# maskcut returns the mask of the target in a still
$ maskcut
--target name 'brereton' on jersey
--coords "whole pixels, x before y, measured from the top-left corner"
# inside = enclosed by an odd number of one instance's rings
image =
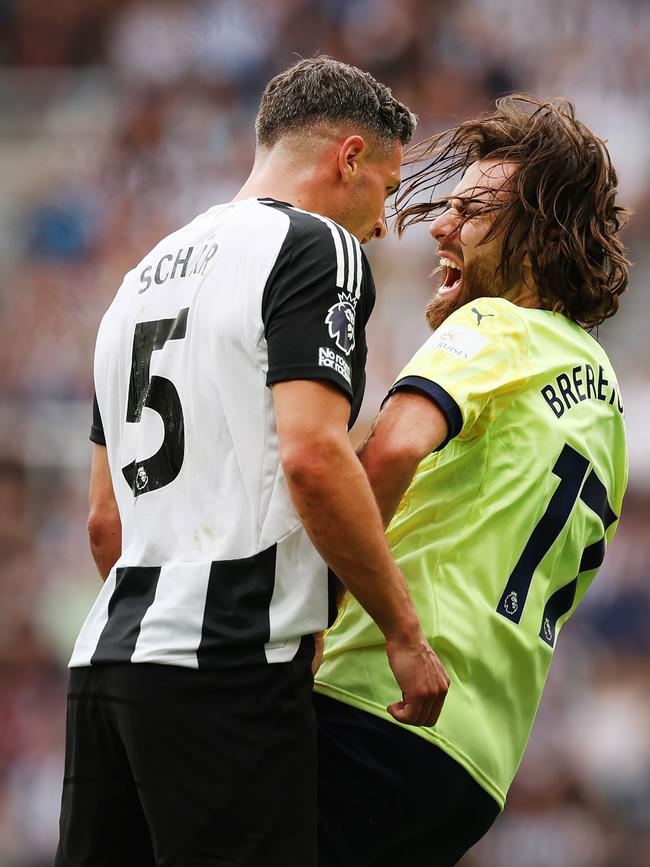
[[[122,525],[122,554],[108,577],[80,633],[70,663],[72,667],[120,662],[154,662],[201,668],[288,661],[310,643],[302,638],[325,628],[335,611],[329,571],[304,531],[290,499],[279,459],[279,447],[270,385],[288,379],[324,379],[341,389],[351,401],[350,425],[358,414],[365,383],[365,327],[374,302],[374,288],[368,263],[357,240],[335,222],[270,199],[250,199],[214,207],[159,243],[125,278],[99,328],[95,355],[95,406],[91,440],[106,447]]]

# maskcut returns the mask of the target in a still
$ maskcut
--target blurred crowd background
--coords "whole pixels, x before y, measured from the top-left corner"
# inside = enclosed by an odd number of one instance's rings
[[[636,210],[625,236],[635,268],[619,314],[597,334],[615,364],[622,389],[630,438],[631,482],[618,534],[598,579],[562,637],[532,739],[506,809],[489,835],[462,863],[467,867],[650,867],[650,365],[648,351],[650,256],[650,2],[633,0],[265,0],[0,0],[0,692],[0,867],[47,867],[56,845],[62,766],[67,658],[77,629],[100,587],[85,538],[93,345],[96,327],[123,276],[157,240],[202,210],[235,194],[252,163],[254,113],[266,80],[301,56],[327,53],[370,70],[421,116],[419,138],[490,107],[497,96],[515,90],[572,97],[580,117],[608,142],[620,179],[621,201]],[[422,312],[432,287],[433,245],[421,225],[399,242],[394,237],[370,247],[379,299],[369,333],[369,385],[359,430],[368,425],[394,375],[427,335]]]

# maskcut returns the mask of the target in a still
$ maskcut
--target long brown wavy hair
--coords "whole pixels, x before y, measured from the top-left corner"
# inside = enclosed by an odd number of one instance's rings
[[[628,286],[629,264],[619,233],[630,212],[616,204],[617,178],[605,143],[575,118],[575,108],[568,99],[541,100],[525,94],[513,94],[496,100],[496,111],[466,122],[415,145],[407,154],[406,164],[416,168],[396,199],[397,229],[401,235],[409,224],[432,220],[447,207],[447,197],[434,199],[436,187],[460,174],[476,160],[487,159],[515,163],[516,168],[507,181],[510,194],[504,201],[481,202],[481,212],[492,211],[494,220],[483,242],[501,234],[503,239],[500,274],[507,286],[525,251],[529,255],[534,279],[544,307],[562,313],[585,328],[592,328],[617,312],[620,296]]]

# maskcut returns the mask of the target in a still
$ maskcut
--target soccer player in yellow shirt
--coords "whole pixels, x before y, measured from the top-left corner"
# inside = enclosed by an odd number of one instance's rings
[[[426,311],[434,333],[399,375],[360,454],[386,524],[390,547],[408,582],[424,631],[452,682],[436,726],[416,728],[398,723],[386,710],[395,688],[379,630],[357,602],[348,596],[326,640],[324,658],[316,680],[320,759],[320,867],[449,867],[488,830],[501,809],[525,749],[560,632],[594,578],[617,524],[627,479],[627,455],[621,394],[611,364],[590,330],[615,313],[629,276],[619,232],[626,212],[615,203],[617,179],[604,143],[576,119],[571,103],[516,95],[499,100],[493,114],[468,121],[420,146],[414,158],[424,161],[398,202],[398,228],[427,219],[440,259],[441,284]],[[464,173],[451,196],[432,199],[438,183]]]

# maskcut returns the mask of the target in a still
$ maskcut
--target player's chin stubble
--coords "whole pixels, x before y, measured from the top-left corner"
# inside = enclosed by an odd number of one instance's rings
[[[426,319],[430,327],[434,331],[454,312],[469,302],[481,297],[507,297],[508,293],[504,289],[497,275],[497,264],[489,261],[469,262],[465,268],[460,289],[452,295],[439,295],[437,290],[429,301],[425,311]]]
[[[431,329],[434,331],[444,322],[446,318],[470,300],[469,293],[462,287],[460,291],[450,296],[440,296],[437,291],[431,298],[428,303],[425,311],[426,319]]]

